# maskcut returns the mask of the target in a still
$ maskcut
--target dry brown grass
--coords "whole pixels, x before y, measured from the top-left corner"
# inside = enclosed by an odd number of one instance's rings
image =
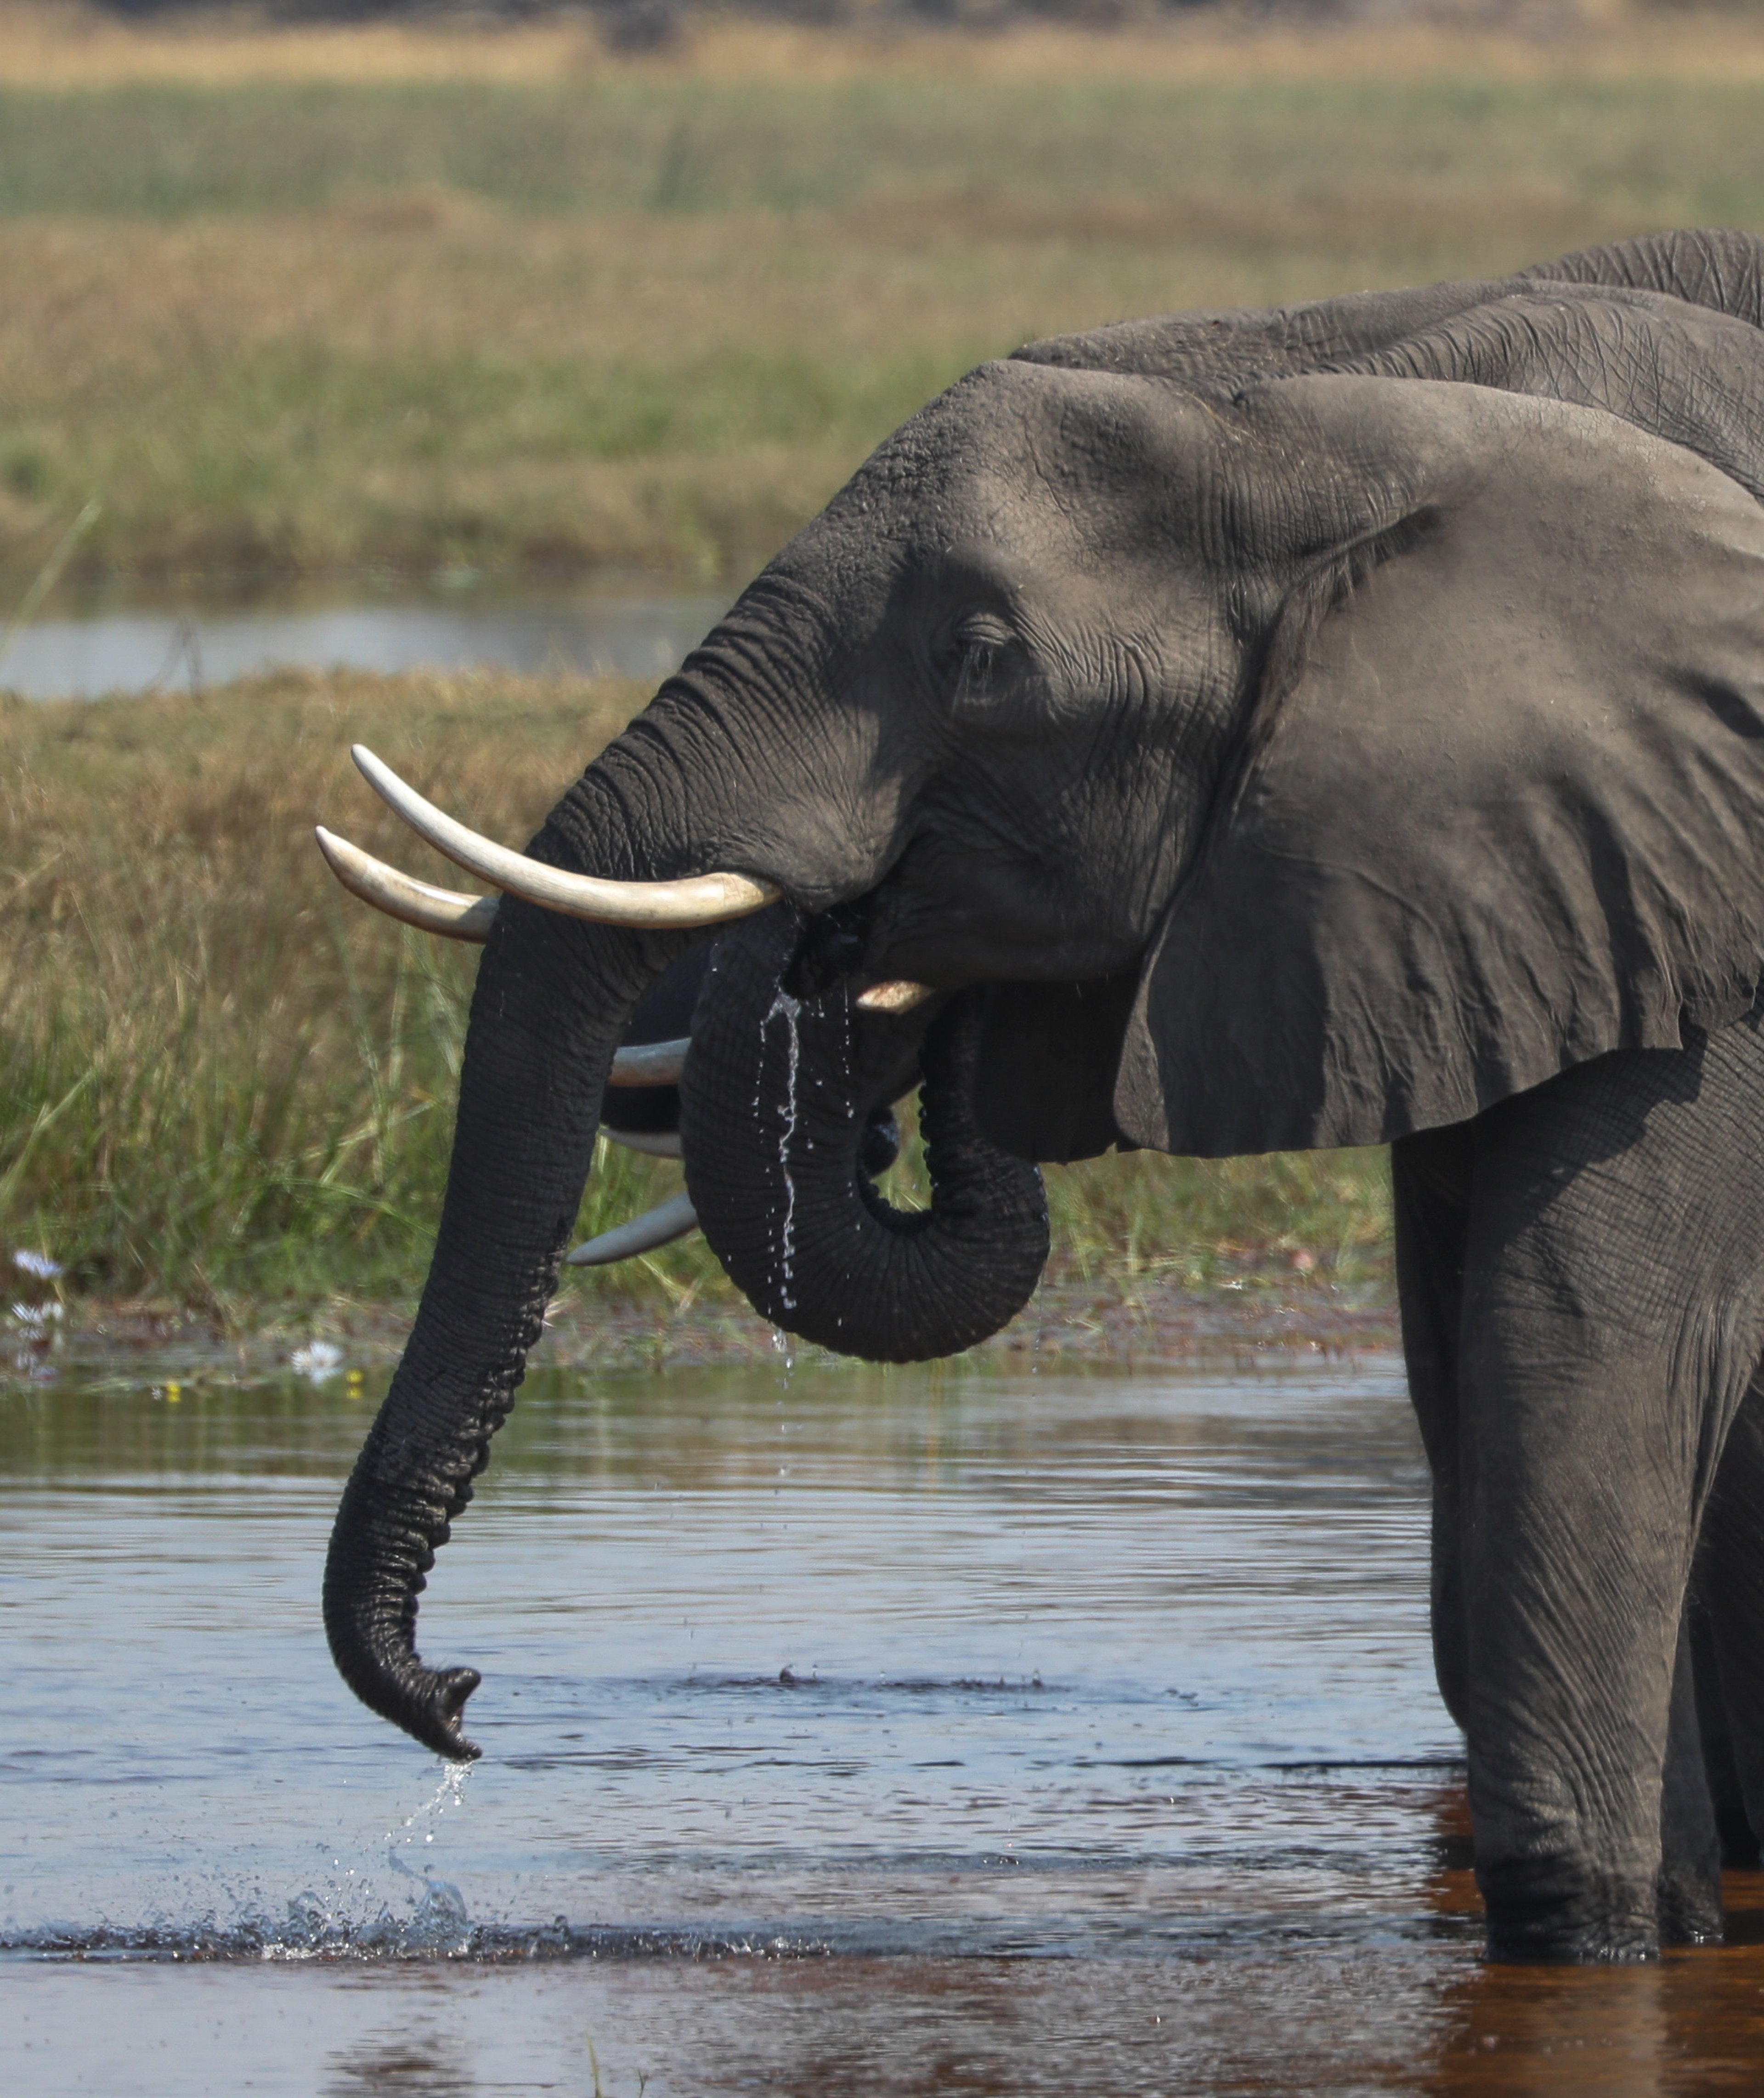
[[[872,196],[845,211],[530,217],[440,192],[287,213],[166,224],[0,218],[0,565],[28,577],[83,502],[104,505],[83,566],[142,575],[444,565],[616,567],[726,571],[754,565],[822,503],[867,448],[962,369],[1037,336],[1182,305],[1257,304],[1357,284],[1501,269],[1628,229],[1629,214],[1523,177],[1477,188],[1437,184],[1424,196],[1342,184],[1291,199],[1199,190],[1171,200]]]
[[[85,503],[104,506],[79,558],[87,573],[613,564],[732,571],[751,567],[802,520],[886,430],[965,366],[1037,335],[1182,305],[1262,303],[1356,287],[1507,269],[1577,244],[1675,222],[1764,222],[1764,24],[1734,18],[1601,13],[1552,40],[1436,28],[1247,32],[1211,15],[1111,37],[1042,27],[989,36],[812,32],[738,22],[705,27],[681,57],[609,57],[580,24],[500,29],[125,25],[71,10],[14,9],[0,50],[0,564],[15,595]]]

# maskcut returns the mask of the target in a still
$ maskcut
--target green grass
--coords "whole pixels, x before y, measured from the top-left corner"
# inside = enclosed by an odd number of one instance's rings
[[[444,1178],[472,954],[400,929],[338,890],[310,845],[309,824],[323,815],[373,849],[420,869],[423,856],[356,779],[344,752],[361,737],[497,835],[526,836],[563,783],[640,700],[637,689],[571,680],[274,678],[183,698],[0,710],[2,888],[11,932],[0,995],[0,1242],[61,1261],[75,1296],[186,1306],[231,1328],[340,1297],[369,1304],[409,1302],[424,1272]],[[1382,1158],[1373,1153],[1199,1165],[1144,1156],[1050,1171],[1058,1279],[1171,1277],[1198,1286],[1267,1271],[1291,1275],[1294,1253],[1323,1275],[1358,1282],[1382,1274],[1388,1231]],[[571,1293],[663,1305],[735,1301],[696,1238],[644,1261],[573,1279]],[[679,1169],[604,1145],[580,1228],[603,1229],[677,1189]],[[915,1144],[894,1184],[911,1200],[919,1178]]]
[[[186,699],[39,709],[15,703],[0,717],[10,944],[0,982],[0,1228],[7,1241],[62,1262],[75,1294],[163,1299],[239,1324],[260,1304],[344,1294],[371,1301],[407,1297],[423,1272],[441,1190],[472,957],[372,919],[329,883],[310,841],[310,823],[327,809],[366,836],[384,828],[347,772],[348,740],[375,735],[489,810],[515,835],[531,827],[556,783],[623,718],[636,696],[573,685],[285,679]],[[610,1215],[647,1198],[653,1169],[617,1154],[596,1192]],[[485,759],[481,744],[522,753],[518,766]]]
[[[1443,195],[1458,208],[1481,183],[1599,213],[1723,219],[1757,212],[1764,187],[1757,86],[1709,79],[1505,80],[1494,74],[1398,80],[1260,80],[1251,54],[1238,81],[889,77],[720,82],[691,71],[674,80],[584,77],[554,85],[294,83],[211,89],[165,83],[0,93],[0,213],[134,216],[167,222],[207,214],[316,209],[353,199],[441,187],[522,213],[836,212],[880,195],[1027,200],[1231,199],[1242,202],[1357,192],[1385,208],[1406,194],[1405,236],[1421,239],[1428,203]]]

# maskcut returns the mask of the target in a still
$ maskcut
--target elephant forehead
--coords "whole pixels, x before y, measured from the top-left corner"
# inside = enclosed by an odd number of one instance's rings
[[[1217,415],[1165,382],[1114,374],[1072,371],[998,361],[978,367],[926,406],[883,442],[824,512],[823,523],[842,532],[856,524],[870,538],[893,538],[916,556],[935,553],[962,532],[1042,533],[1117,503],[1123,495],[1154,485],[1166,498],[1183,485],[1197,494],[1206,480],[1204,461],[1215,445]]]

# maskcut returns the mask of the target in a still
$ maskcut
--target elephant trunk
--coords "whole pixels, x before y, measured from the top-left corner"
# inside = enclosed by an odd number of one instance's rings
[[[414,1644],[419,1598],[436,1553],[469,1497],[539,1334],[593,1157],[608,1070],[627,1020],[650,982],[707,926],[752,908],[779,889],[858,893],[876,878],[889,835],[884,812],[862,823],[862,797],[847,797],[841,825],[804,826],[812,788],[863,753],[798,739],[793,779],[769,757],[768,722],[787,718],[795,694],[816,689],[819,617],[788,583],[762,577],[651,704],[563,797],[524,858],[476,836],[370,757],[363,772],[423,836],[504,893],[489,908],[407,880],[331,841],[327,855],[357,892],[418,923],[486,940],[467,1029],[449,1179],[430,1271],[406,1350],[342,1498],[331,1541],[323,1592],[327,1629],[338,1669],[366,1704],[440,1753],[464,1759],[477,1753],[459,1729],[475,1672],[428,1667]]]
[[[509,898],[498,912],[473,997],[448,1187],[430,1273],[406,1351],[341,1499],[323,1584],[325,1624],[337,1668],[364,1703],[441,1753],[463,1760],[478,1752],[460,1733],[460,1711],[480,1678],[471,1669],[431,1670],[415,1650],[417,1596],[512,1404],[528,1350],[538,1336],[591,1162],[606,1072],[626,1018],[649,981],[684,942],[684,935],[647,935],[579,923]]]
[[[974,993],[904,1016],[862,1012],[840,988],[822,998],[796,999],[785,989],[801,928],[794,912],[778,909],[723,937],[714,954],[681,1086],[681,1130],[689,1192],[704,1231],[730,1275],[761,1313],[787,1331],[836,1350],[880,1361],[919,1361],[961,1351],[994,1333],[1026,1303],[1043,1270],[1050,1243],[1044,1192],[1036,1167],[994,1148],[979,1132],[972,1097],[980,1014]],[[924,1073],[922,1119],[933,1200],[928,1211],[897,1211],[877,1194],[865,1169],[864,1147],[870,1111],[907,1089]]]

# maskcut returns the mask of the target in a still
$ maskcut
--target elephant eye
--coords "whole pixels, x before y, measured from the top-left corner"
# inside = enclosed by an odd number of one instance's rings
[[[958,713],[984,711],[995,700],[999,658],[1014,637],[998,621],[975,620],[966,623],[955,636],[953,666],[954,704]]]
[[[955,696],[958,704],[984,704],[990,694],[995,653],[994,645],[988,640],[965,640],[962,647]]]

